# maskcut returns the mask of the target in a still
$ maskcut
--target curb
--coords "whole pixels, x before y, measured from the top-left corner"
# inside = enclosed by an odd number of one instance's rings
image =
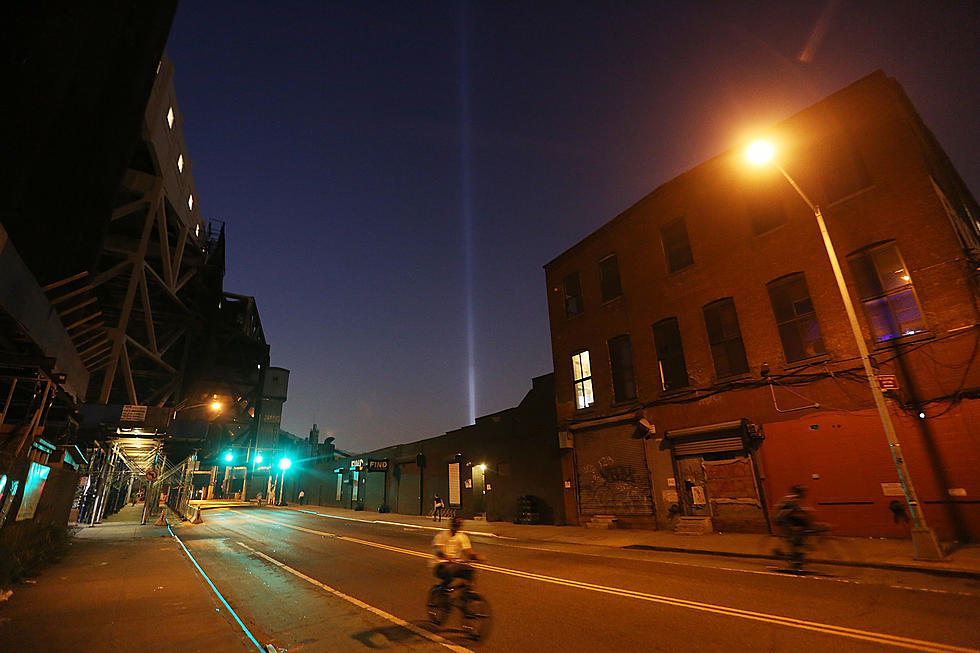
[[[882,569],[887,570],[928,574],[938,576],[976,580],[980,580],[980,572],[957,569],[932,568],[898,563],[881,563],[861,562],[820,558],[807,558],[807,564],[821,564],[833,566],[843,566]],[[618,548],[638,550],[647,550],[700,555],[711,555],[721,557],[756,559],[782,561],[781,557],[765,554],[732,552],[653,545],[636,544],[623,546]]]

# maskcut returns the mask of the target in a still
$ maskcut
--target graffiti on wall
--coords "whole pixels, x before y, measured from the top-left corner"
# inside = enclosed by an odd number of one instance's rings
[[[651,514],[653,510],[646,470],[637,470],[630,464],[618,464],[611,456],[603,456],[597,460],[595,464],[587,464],[582,467],[580,473],[580,497],[583,510],[600,514],[606,512],[613,514]]]

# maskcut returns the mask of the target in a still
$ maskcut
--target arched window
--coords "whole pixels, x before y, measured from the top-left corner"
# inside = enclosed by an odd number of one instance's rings
[[[862,304],[876,342],[882,342],[926,331],[926,324],[919,306],[910,275],[896,245],[892,241],[867,248],[848,257],[848,262],[856,283]]]

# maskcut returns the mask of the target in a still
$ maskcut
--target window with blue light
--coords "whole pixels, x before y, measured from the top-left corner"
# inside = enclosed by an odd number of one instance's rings
[[[887,243],[864,250],[849,257],[849,265],[855,280],[863,307],[875,341],[880,343],[925,332],[927,328],[914,289],[911,277],[895,243]]]

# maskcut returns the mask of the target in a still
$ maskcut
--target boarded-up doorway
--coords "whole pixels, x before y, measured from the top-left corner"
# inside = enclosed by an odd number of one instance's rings
[[[752,452],[761,443],[763,436],[758,426],[745,418],[728,422],[666,431],[665,437],[671,448],[677,475],[678,493],[684,516],[710,517],[713,530],[728,532],[768,532],[763,496]]]
[[[677,458],[677,466],[681,488],[680,493],[685,515],[711,517],[713,531],[767,533],[768,527],[753,462],[745,452],[724,452]]]

